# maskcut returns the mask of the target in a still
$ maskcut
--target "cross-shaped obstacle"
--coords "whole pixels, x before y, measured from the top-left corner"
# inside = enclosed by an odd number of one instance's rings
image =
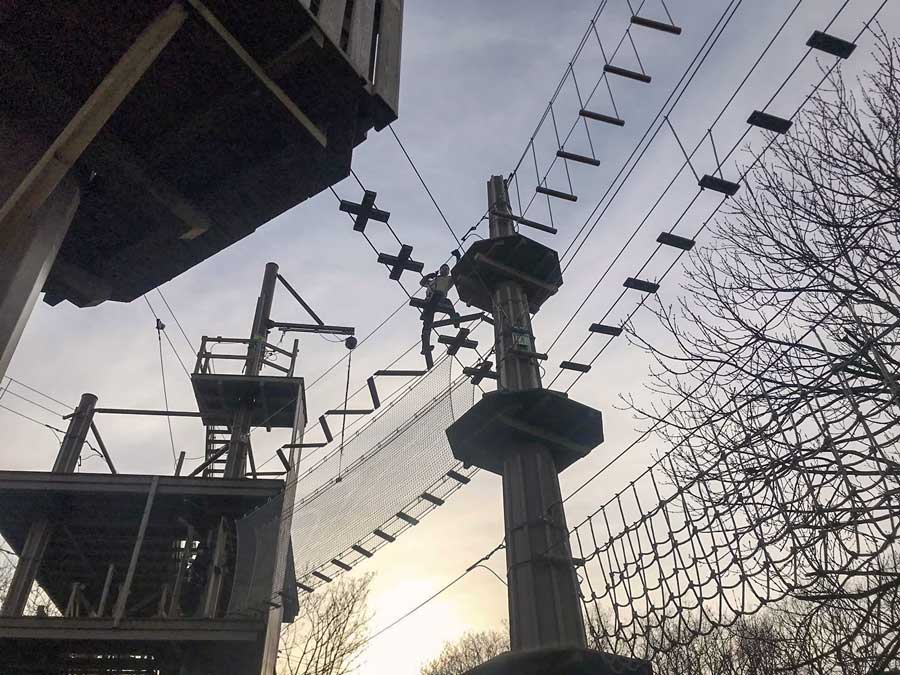
[[[474,385],[478,385],[485,378],[496,380],[498,379],[497,373],[491,370],[492,365],[493,365],[491,361],[483,361],[474,367],[464,367],[463,372],[466,376],[471,376],[471,383]]]
[[[388,222],[390,213],[374,207],[375,200],[377,193],[373,191],[366,190],[361,203],[356,203],[345,200],[340,201],[339,210],[355,216],[354,225],[354,231],[364,232],[369,220],[373,220],[384,223]]]
[[[461,328],[456,336],[451,336],[441,335],[438,339],[439,343],[448,345],[448,349],[447,353],[452,356],[456,354],[461,348],[469,348],[474,349],[478,345],[477,341],[468,339],[470,330],[465,328]]]
[[[389,278],[393,280],[399,280],[404,271],[411,271],[421,273],[424,268],[424,263],[413,260],[410,257],[414,247],[403,244],[398,255],[395,256],[383,253],[378,253],[378,262],[386,265],[391,268]]]

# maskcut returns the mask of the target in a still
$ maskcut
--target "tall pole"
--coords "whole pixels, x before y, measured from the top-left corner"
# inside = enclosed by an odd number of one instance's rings
[[[257,377],[261,371],[265,354],[265,347],[268,335],[271,309],[278,272],[278,265],[270,262],[266,266],[260,294],[257,303],[253,321],[251,328],[244,375],[250,377]],[[245,474],[247,458],[250,449],[249,438],[251,415],[256,403],[248,399],[243,401],[234,415],[231,429],[232,433],[229,443],[229,449],[223,478],[230,479],[242,478]]]
[[[586,647],[586,639],[577,583],[561,496],[557,468],[550,450],[539,442],[527,442],[504,455],[502,473],[508,577],[508,595],[511,647],[513,651],[545,647]],[[497,285],[492,294],[498,388],[507,392],[542,388],[537,360],[526,352],[536,352],[527,295],[517,281],[508,281]],[[492,176],[488,183],[489,221],[491,239],[514,235],[513,220],[503,216],[511,213],[507,186],[502,176]]]
[[[34,521],[30,527],[0,612],[1,616],[22,616],[45,551],[53,531],[53,526],[49,517],[44,516]],[[92,422],[97,399],[94,394],[84,393],[71,419],[52,470],[53,473],[73,473]]]

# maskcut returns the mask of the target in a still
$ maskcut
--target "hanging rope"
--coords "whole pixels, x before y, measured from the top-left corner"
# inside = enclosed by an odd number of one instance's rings
[[[345,340],[345,344],[349,350],[347,362],[347,371],[345,387],[345,396],[343,409],[346,413],[342,415],[341,434],[341,439],[339,453],[338,469],[336,482],[341,482],[342,478],[343,455],[344,451],[346,424],[347,416],[346,411],[348,407],[349,397],[349,387],[351,374],[352,358],[353,351],[358,344],[356,338],[351,336]]]
[[[158,341],[159,360],[160,366],[165,409],[168,414],[169,408],[164,363],[162,341],[162,335],[166,325],[157,317],[156,320],[156,326]],[[174,466],[177,466],[177,453],[175,448],[174,437],[171,420],[171,418],[167,413],[166,418],[170,439],[172,455]]]

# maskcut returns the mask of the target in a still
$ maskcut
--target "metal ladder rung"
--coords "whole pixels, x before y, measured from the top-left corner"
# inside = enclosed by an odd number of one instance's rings
[[[560,149],[557,151],[556,156],[564,159],[586,164],[593,166],[600,166],[600,161],[594,158]]]
[[[636,15],[631,16],[631,23],[636,25],[676,35],[680,35],[682,31],[681,27],[675,25]]]
[[[730,196],[734,196],[740,188],[740,184],[711,175],[706,174],[700,180],[698,184],[700,187],[721,193]]]
[[[625,125],[625,121],[620,118],[584,109],[580,109],[579,115],[586,118],[622,127]]]
[[[541,186],[537,186],[536,192],[568,201],[575,202],[577,201],[577,196],[572,194],[548,188]]]
[[[623,283],[624,287],[648,293],[656,293],[659,288],[659,284],[644,280],[630,277]]]
[[[644,73],[623,68],[609,64],[603,65],[606,73],[613,74],[645,83],[650,83],[652,78]]]
[[[780,134],[786,134],[794,123],[790,120],[786,119],[757,110],[751,114],[747,120],[748,124],[755,126]]]
[[[618,326],[605,325],[599,323],[595,323],[590,326],[589,331],[593,333],[608,335],[614,337],[619,336],[622,332],[622,328]]]
[[[832,35],[819,31],[814,31],[808,40],[806,45],[810,47],[827,53],[842,59],[847,59],[852,54],[856,47],[855,44]]]
[[[591,369],[591,365],[578,363],[571,361],[564,361],[559,364],[561,369],[571,370],[583,373],[588,373]]]
[[[686,251],[690,251],[694,246],[696,242],[694,240],[667,232],[663,232],[658,236],[656,241],[661,244],[671,246]]]

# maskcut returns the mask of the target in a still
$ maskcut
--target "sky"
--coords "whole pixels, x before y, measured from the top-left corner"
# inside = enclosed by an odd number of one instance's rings
[[[593,0],[420,2],[405,3],[400,114],[394,126],[457,236],[479,221],[486,208],[486,182],[491,174],[508,175],[515,167],[598,4]],[[272,261],[327,323],[352,325],[366,335],[406,299],[326,191],[276,218],[245,239],[165,285],[162,291],[195,348],[201,335],[243,336],[248,332],[265,262]],[[553,202],[552,218],[560,234],[526,233],[563,253],[608,187],[725,9],[738,6],[733,18],[669,118],[686,148],[698,144],[762,50],[798,3],[794,0],[671,0],[667,4],[683,34],[676,36],[635,28],[632,34],[652,83],[610,80],[624,128],[590,123],[590,140],[601,166],[569,165],[577,203]],[[164,403],[155,320],[143,299],[127,304],[107,303],[95,308],[37,305],[9,370],[11,376],[71,406],[87,391],[97,394],[102,407],[162,408]],[[499,478],[484,473],[357,571],[374,572],[371,631],[379,631],[440,589],[503,539]],[[679,168],[683,157],[668,127],[655,140],[604,211],[565,271],[564,285],[533,320],[539,350],[547,348]],[[467,631],[499,627],[506,618],[506,587],[480,567],[411,616],[372,640],[362,660],[360,675],[412,675],[448,641]],[[805,51],[806,38],[846,5],[829,32],[846,38],[856,34],[881,0],[802,0],[783,31],[714,127],[715,151],[707,138],[693,157],[697,173],[709,173],[744,131],[749,113],[764,106]],[[353,167],[366,187],[378,192],[377,206],[391,212],[391,226],[429,270],[438,266],[457,245],[388,130],[372,132],[354,155]],[[678,221],[677,233],[693,236],[719,201],[707,192],[692,204],[697,180],[685,169],[551,351],[544,380],[546,385],[619,294],[624,277],[633,275],[653,249],[656,235]],[[614,342],[569,394],[603,411],[606,440],[591,456],[560,475],[564,495],[580,484],[634,437],[640,422],[623,404],[623,395],[653,401],[644,387],[649,365],[644,354],[624,340]],[[162,418],[106,418],[97,421],[120,471],[140,473],[172,471],[169,431]],[[51,430],[0,409],[0,465],[5,469],[47,470],[59,446]],[[417,340],[417,313],[405,308],[353,354],[352,390]],[[635,448],[613,469],[567,504],[570,526],[647,464],[659,444],[652,440]],[[769,112],[790,116],[820,77],[817,60],[809,57],[772,101]],[[299,373],[311,382],[343,355],[342,345],[311,336],[301,341]],[[307,392],[311,419],[342,401],[346,370],[337,367]],[[192,388],[167,344],[162,345],[169,407],[193,409]],[[2,403],[43,422],[62,427],[62,407],[24,389],[12,389],[51,410],[6,393]],[[608,52],[623,34],[630,15],[625,0],[608,0],[596,28]],[[593,40],[575,63],[579,86],[588,92],[600,75],[603,59]],[[175,447],[193,457],[202,453],[202,432],[195,420],[174,420]],[[191,369],[194,356],[155,291],[146,297],[163,320],[184,364]],[[568,85],[553,110],[563,135],[577,119],[576,94]],[[747,136],[721,168],[727,179],[753,158],[743,147],[760,148],[759,132]],[[535,155],[543,173],[557,147],[551,124],[544,124],[535,139]],[[536,184],[529,150],[519,172],[521,197],[527,202]],[[273,315],[282,321],[304,321],[302,311],[280,295]],[[676,302],[681,276],[677,265],[659,292],[661,302]],[[879,18],[889,34],[900,29],[900,9],[890,0]],[[853,75],[870,62],[868,34],[846,67]],[[577,126],[566,149],[591,154],[584,126]],[[664,251],[641,274],[657,279],[674,258]],[[648,312],[636,314],[635,330],[651,338],[659,332]],[[351,178],[334,187],[341,197],[359,200],[361,188]],[[380,250],[395,252],[396,242],[372,224],[373,241]],[[637,299],[627,295],[604,322],[621,321]],[[638,65],[627,41],[612,62],[633,69]],[[549,224],[546,201],[536,200],[527,217]],[[565,172],[557,165],[548,178],[552,188],[569,189]],[[647,0],[640,14],[659,19],[665,16],[657,0]],[[609,96],[600,88],[590,106],[609,113]],[[487,563],[502,577],[505,573],[501,552]],[[566,372],[553,387],[567,388],[574,376]],[[397,367],[420,367],[414,352]],[[258,447],[272,449],[281,441],[262,437]],[[82,470],[103,471],[97,459],[89,459]],[[594,356],[598,343],[590,343],[580,360]]]

